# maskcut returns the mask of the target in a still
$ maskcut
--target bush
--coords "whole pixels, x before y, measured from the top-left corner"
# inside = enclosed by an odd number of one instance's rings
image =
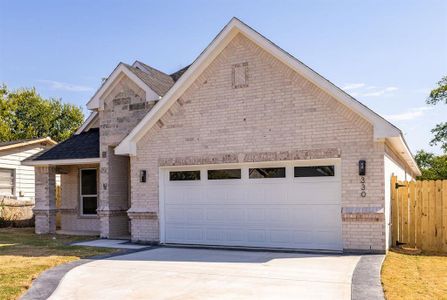
[[[5,197],[2,198],[4,199],[0,199],[0,227],[34,227],[34,218],[32,210],[35,204],[30,201],[22,201]]]

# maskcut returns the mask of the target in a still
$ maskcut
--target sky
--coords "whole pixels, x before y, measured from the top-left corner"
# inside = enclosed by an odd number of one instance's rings
[[[138,1],[98,0],[48,1],[0,0],[0,81],[10,88],[33,87],[44,97],[53,97],[81,106],[87,115],[86,103],[93,95],[104,77],[108,77],[119,62],[131,63],[140,60],[167,73],[173,72],[191,63],[234,15],[243,21],[401,129],[413,153],[421,149],[441,154],[441,148],[428,146],[433,134],[429,132],[436,124],[447,120],[447,105],[428,106],[424,103],[430,91],[447,72],[447,1],[324,1],[320,0],[308,1],[229,1]]]

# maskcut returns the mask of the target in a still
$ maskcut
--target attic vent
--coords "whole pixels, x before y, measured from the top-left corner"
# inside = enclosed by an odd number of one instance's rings
[[[234,64],[232,67],[232,82],[233,88],[239,88],[248,87],[248,62],[243,62],[245,63]]]

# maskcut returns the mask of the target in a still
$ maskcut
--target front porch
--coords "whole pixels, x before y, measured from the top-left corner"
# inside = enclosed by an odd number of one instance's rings
[[[115,156],[110,146],[105,155],[99,158],[99,130],[94,128],[76,135],[36,157],[24,162],[35,167],[35,185],[36,190],[34,214],[35,218],[35,230],[36,234],[57,233],[75,235],[94,235],[103,238],[130,238],[128,211],[129,207],[129,157]],[[60,201],[56,201],[56,175],[60,175]]]

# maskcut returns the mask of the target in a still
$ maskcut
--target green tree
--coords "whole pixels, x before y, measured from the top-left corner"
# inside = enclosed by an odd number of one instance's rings
[[[48,136],[59,142],[64,140],[71,136],[78,127],[82,124],[84,117],[81,108],[68,103],[64,103],[59,99],[50,98],[46,99],[40,96],[35,89],[20,89],[13,91],[8,90],[7,85],[0,86],[0,141],[10,141],[14,140],[35,138]]]
[[[433,89],[430,94],[426,101],[428,105],[429,104],[435,105],[441,103],[447,104],[447,76],[444,76],[438,83],[437,88]],[[436,125],[437,126],[430,131],[434,134],[434,138],[431,140],[430,145],[435,145],[440,144],[443,151],[447,153],[447,122],[443,122]]]
[[[432,153],[426,152],[423,150],[421,150],[416,153],[415,159],[418,165],[421,170],[422,175],[416,178],[422,180],[430,180],[447,179],[447,155],[440,155],[438,156]]]

